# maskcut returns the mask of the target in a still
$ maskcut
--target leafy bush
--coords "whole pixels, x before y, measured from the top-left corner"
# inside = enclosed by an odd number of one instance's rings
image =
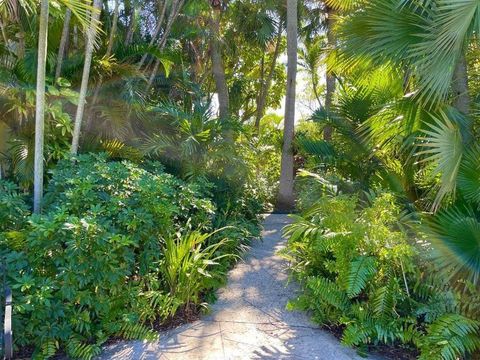
[[[0,179],[0,232],[4,232],[10,230],[18,230],[25,224],[26,217],[29,213],[28,208],[22,196],[19,194],[18,189],[14,184]]]
[[[294,218],[294,223],[286,227],[285,234],[289,236],[288,246],[283,255],[291,261],[293,273],[303,283],[304,293],[289,305],[311,311],[315,321],[321,324],[340,327],[343,331],[342,343],[358,346],[362,352],[368,344],[401,344],[412,345],[421,351],[421,359],[456,359],[480,349],[480,327],[478,307],[468,305],[479,292],[473,286],[465,287],[461,293],[449,285],[448,278],[436,276],[436,271],[424,256],[430,252],[428,244],[417,239],[419,244],[411,243],[412,225],[411,218],[401,211],[391,194],[383,194],[376,197],[369,196],[371,204],[366,206],[355,196],[340,195],[335,197],[322,197],[309,209]],[[475,295],[467,296],[467,292]]]
[[[155,336],[149,325],[173,316],[179,308],[201,301],[200,295],[212,287],[205,279],[212,273],[215,260],[233,256],[224,249],[230,249],[221,234],[207,235],[203,234],[216,226],[215,206],[209,198],[211,184],[186,183],[164,172],[158,163],[145,164],[148,171],[128,162],[108,162],[106,155],[82,155],[73,160],[62,161],[53,172],[46,192],[44,214],[31,216],[28,223],[16,221],[29,214],[21,198],[10,185],[1,185],[8,191],[0,195],[2,224],[0,243],[0,256],[7,258],[8,280],[14,291],[14,323],[16,348],[35,346],[35,357],[47,358],[63,348],[72,358],[91,358],[99,353],[101,344],[113,335],[128,338],[150,338]],[[15,238],[6,235],[13,229],[17,231]],[[194,229],[185,234],[185,228]]]

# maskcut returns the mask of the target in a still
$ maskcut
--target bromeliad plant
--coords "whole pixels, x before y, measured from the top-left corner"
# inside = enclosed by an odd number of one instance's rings
[[[480,331],[479,313],[470,306],[468,293],[478,294],[478,290],[471,286],[461,292],[450,286],[447,278],[436,276],[436,271],[424,256],[430,253],[430,245],[417,237],[415,244],[411,240],[415,223],[399,209],[393,195],[386,193],[374,197],[369,196],[366,204],[356,196],[341,195],[321,198],[309,209],[294,217],[294,223],[286,227],[285,232],[289,239],[284,255],[290,261],[294,276],[301,281],[304,291],[300,297],[291,303],[290,307],[308,310],[312,313],[314,320],[323,325],[338,327],[342,330],[342,342],[347,345],[356,346],[363,352],[369,344],[384,344],[399,345],[416,348],[422,359],[457,359],[480,349]]]

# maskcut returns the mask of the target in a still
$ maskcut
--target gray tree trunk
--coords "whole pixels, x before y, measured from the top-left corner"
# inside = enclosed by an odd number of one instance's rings
[[[458,60],[454,71],[452,85],[452,89],[454,97],[453,105],[457,110],[466,115],[470,114],[470,105],[471,101],[469,93],[468,82],[468,73],[466,57],[463,52]],[[472,130],[473,122],[469,119],[468,127],[463,134],[463,141],[466,145],[471,142],[473,138]]]
[[[135,6],[132,12],[132,17],[129,25],[127,34],[125,42],[125,45],[129,45],[132,43],[135,30],[137,22],[137,13],[138,11],[136,7]]]
[[[73,30],[73,44],[75,49],[78,49],[78,29],[77,25],[74,25]]]
[[[279,190],[276,207],[278,211],[286,212],[294,209],[294,195],[293,191],[294,183],[294,168],[293,145],[294,135],[295,113],[296,84],[297,64],[297,38],[298,34],[297,5],[297,0],[287,0],[287,55],[288,59],[287,76],[287,82],[283,141],[281,163],[281,169]]]
[[[105,55],[106,58],[110,57],[115,39],[116,34],[118,25],[119,7],[119,1],[115,0],[115,6],[113,15],[111,31],[109,37],[108,43]],[[98,100],[103,81],[103,77],[101,75],[95,88],[92,100],[90,105],[86,122],[85,127],[88,132],[92,128],[93,109]]]
[[[333,98],[335,90],[336,85],[335,81],[335,77],[331,73],[327,67],[326,76],[326,85],[325,108],[327,114],[331,111],[333,102]],[[331,50],[335,48],[336,40],[333,29],[334,23],[334,12],[332,8],[327,7],[327,40],[329,49]],[[331,141],[333,130],[331,126],[327,125],[324,129],[324,140]]]
[[[220,38],[220,11],[216,10],[215,9],[210,20],[211,40],[210,48],[212,65],[212,70],[217,92],[219,105],[219,116],[224,119],[229,117],[229,94],[225,74],[224,66],[219,38]]]
[[[468,87],[467,64],[465,54],[462,54],[459,59],[454,70],[453,80],[452,85],[452,89],[455,97],[454,102],[454,107],[464,114],[468,114],[470,109],[470,97],[468,91]]]
[[[71,17],[71,10],[67,8],[66,12],[65,13],[64,24],[63,28],[57,57],[57,61],[55,75],[55,82],[61,75],[61,73],[66,46],[69,34],[69,30]]]
[[[179,14],[184,4],[185,0],[174,0],[166,26],[164,32],[159,40],[159,50],[162,51],[165,46],[172,27],[173,23]],[[149,78],[147,85],[147,91],[149,90],[153,83],[157,74],[160,63],[160,59],[156,59],[155,63],[154,68]]]
[[[262,85],[258,100],[256,113],[255,126],[258,132],[260,125],[261,118],[265,115],[266,101],[273,79],[274,74],[277,61],[279,55],[283,29],[281,25],[279,25],[273,58],[270,67],[266,82]]]
[[[106,57],[109,57],[111,54],[116,34],[118,25],[119,7],[119,0],[115,0],[115,6],[113,15],[112,26],[108,42],[106,53]]]
[[[100,0],[94,0],[94,10],[91,15],[91,19],[89,28],[87,32],[87,41],[85,53],[85,58],[78,104],[75,119],[73,135],[72,139],[71,152],[75,156],[78,152],[79,141],[81,128],[85,105],[86,96],[88,88],[89,77],[92,58],[94,47],[94,43],[96,35],[96,26],[100,13],[102,1]]]
[[[35,142],[34,165],[34,213],[40,213],[42,208],[43,188],[44,156],[43,154],[44,148],[44,127],[45,105],[45,80],[46,64],[47,46],[48,28],[49,6],[49,0],[42,0],[40,10],[38,48],[37,78],[36,81],[36,105],[35,128]]]
[[[17,53],[17,58],[22,60],[25,56],[25,50],[26,46],[25,39],[25,31],[19,14],[21,5],[20,4],[18,0],[14,0],[13,2],[14,14],[15,22],[17,23],[19,30],[16,36],[18,40]]]
[[[150,48],[155,43],[162,27],[165,16],[167,5],[167,0],[164,0],[163,4],[158,22],[153,34],[151,40],[149,44]],[[144,54],[141,59],[137,67],[138,69],[142,69],[141,68],[145,62],[148,56],[148,54]]]

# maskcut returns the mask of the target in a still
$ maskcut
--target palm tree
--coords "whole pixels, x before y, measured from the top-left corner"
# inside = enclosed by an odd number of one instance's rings
[[[326,82],[325,105],[325,109],[327,113],[332,110],[334,91],[335,93],[335,77],[327,66],[326,77]],[[336,40],[333,28],[334,26],[334,10],[326,4],[326,18],[327,46],[329,47],[330,51],[334,49]],[[324,139],[327,141],[331,141],[332,135],[332,127],[328,125],[324,128]]]
[[[100,0],[95,0],[94,3],[91,15],[90,25],[87,32],[87,41],[86,45],[84,66],[83,71],[80,91],[78,104],[75,119],[73,135],[72,139],[71,152],[75,156],[78,151],[79,141],[81,128],[84,111],[89,79],[90,70],[94,47],[94,44],[97,31],[97,23],[99,18],[102,1]]]
[[[69,35],[69,31],[71,15],[71,10],[67,8],[66,12],[65,13],[64,24],[63,28],[58,52],[56,68],[55,75],[55,81],[60,77],[63,63],[63,58],[64,58],[67,41]]]
[[[229,93],[226,81],[224,64],[222,56],[220,41],[220,24],[221,6],[215,5],[219,1],[212,0],[213,13],[210,19],[211,42],[210,47],[213,75],[215,82],[219,105],[219,114],[220,118],[225,119],[229,117]]]
[[[287,85],[285,105],[285,113],[281,167],[280,184],[276,207],[278,211],[288,211],[292,209],[294,205],[294,196],[293,192],[294,178],[293,140],[294,136],[295,110],[296,86],[297,60],[297,36],[298,32],[297,7],[297,0],[287,0],[287,55],[288,59],[287,80]]]
[[[34,199],[33,204],[35,213],[40,213],[41,209],[43,193],[43,170],[44,160],[43,156],[44,140],[44,127],[45,105],[45,81],[46,63],[47,47],[48,27],[49,5],[49,0],[41,0],[39,29],[38,52],[37,77],[36,82],[36,105],[35,128],[35,143],[34,166]]]

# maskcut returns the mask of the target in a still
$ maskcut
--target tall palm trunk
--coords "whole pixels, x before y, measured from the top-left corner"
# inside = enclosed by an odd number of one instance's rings
[[[131,13],[131,17],[127,32],[126,38],[125,41],[125,45],[129,45],[133,42],[133,37],[137,23],[137,13],[138,11],[136,5],[132,9]]]
[[[25,56],[26,41],[25,40],[25,30],[24,30],[20,15],[20,10],[21,6],[18,0],[14,0],[13,5],[15,22],[17,23],[19,30],[17,34],[16,35],[18,43],[17,48],[17,58],[22,60]]]
[[[219,105],[219,117],[225,119],[229,117],[229,94],[225,76],[225,72],[220,43],[220,10],[214,10],[210,20],[211,40],[210,48],[212,65],[212,70],[217,92]]]
[[[80,91],[78,104],[75,119],[73,135],[72,139],[71,152],[73,155],[77,155],[78,150],[80,134],[85,104],[86,96],[88,88],[89,77],[96,33],[96,28],[100,12],[102,0],[95,0],[93,6],[94,8],[91,15],[91,19],[89,28],[87,32],[87,41],[85,53],[85,59],[83,71]]]
[[[112,25],[109,37],[106,51],[105,56],[107,59],[111,55],[118,25],[119,7],[119,0],[115,0],[115,5],[112,22]],[[96,86],[94,92],[90,106],[88,112],[88,114],[85,126],[87,133],[91,129],[92,125],[92,120],[94,111],[93,110],[98,100],[103,81],[103,77],[101,75]]]
[[[110,56],[112,51],[118,25],[119,7],[119,0],[115,0],[115,6],[113,15],[112,24],[111,30],[108,42],[106,53],[106,57]]]
[[[327,67],[326,76],[326,85],[325,108],[327,114],[331,111],[333,102],[333,98],[335,90],[335,77]],[[334,11],[327,6],[327,38],[328,46],[330,50],[334,49],[336,40],[333,28],[334,24]],[[324,129],[324,140],[329,141],[331,140],[333,130],[331,126],[327,125]]]
[[[468,84],[468,74],[467,63],[465,53],[462,53],[456,64],[454,71],[452,85],[452,89],[454,97],[454,101],[453,105],[457,110],[466,115],[470,114],[470,103],[471,101],[469,93]],[[470,143],[472,139],[472,128],[473,124],[470,119],[467,130],[463,135],[463,142],[466,144]]]
[[[255,122],[255,126],[258,132],[260,125],[261,118],[265,115],[266,101],[273,79],[274,74],[277,61],[279,55],[283,29],[281,25],[279,24],[273,57],[267,77],[266,81],[262,84],[259,95],[257,105],[256,117]]]
[[[297,20],[297,0],[287,0],[287,55],[288,59],[287,76],[287,84],[285,106],[285,112],[281,168],[279,191],[276,207],[278,211],[290,211],[294,206],[294,196],[293,192],[294,178],[294,169],[293,144],[294,134],[295,112],[296,85],[297,63]]]
[[[172,4],[170,14],[164,31],[161,37],[158,42],[158,47],[161,52],[165,46],[172,27],[173,23],[179,14],[186,0],[174,0]],[[147,83],[147,91],[149,90],[153,83],[157,74],[159,67],[161,62],[160,59],[156,59],[153,70],[151,74]]]
[[[156,41],[162,27],[166,12],[167,4],[167,0],[165,0],[161,9],[159,19],[149,44],[149,47],[153,46],[155,42]],[[138,65],[137,66],[138,69],[142,69],[141,68],[145,62],[148,56],[148,54],[147,53],[142,56],[142,57]]]
[[[57,61],[55,75],[55,82],[61,75],[61,73],[66,46],[69,34],[69,30],[71,17],[71,10],[67,9],[65,13],[64,24],[63,28],[57,57]]]
[[[45,81],[46,63],[47,47],[48,27],[49,5],[49,0],[41,0],[38,46],[38,59],[37,68],[36,91],[36,106],[35,129],[35,142],[34,165],[34,199],[33,204],[35,213],[40,213],[42,204],[43,192],[43,171],[44,159],[43,155],[44,143],[44,126],[45,104]]]

